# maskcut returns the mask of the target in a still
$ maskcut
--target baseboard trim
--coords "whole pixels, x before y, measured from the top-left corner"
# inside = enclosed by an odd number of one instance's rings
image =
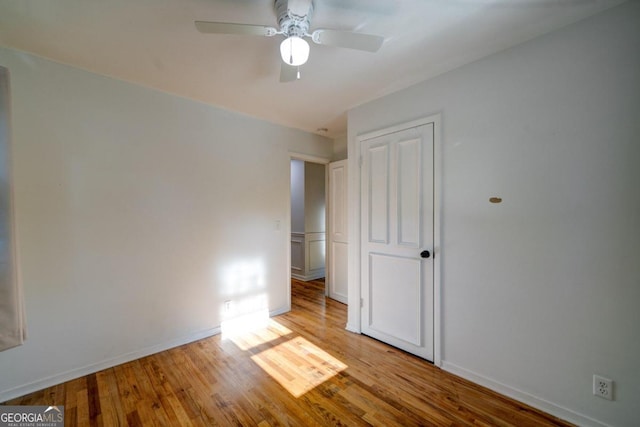
[[[309,281],[319,279],[325,277],[325,274],[324,269],[323,271],[307,275],[303,275],[292,272],[291,275],[292,278],[302,281]]]
[[[581,426],[598,427],[612,427],[607,424],[564,407],[558,405],[536,396],[509,386],[449,362],[443,360],[440,367],[444,370],[478,384],[523,403],[564,420]]]
[[[357,328],[356,326],[349,323],[347,323],[345,329],[350,332],[358,334],[362,334],[358,326]]]
[[[329,297],[343,304],[348,305],[348,298],[345,296],[339,295],[335,295],[335,294],[331,296],[329,296]]]
[[[292,310],[288,307],[285,307],[275,310],[269,312],[269,317],[274,317],[291,311]]]
[[[84,376],[88,375],[122,364],[183,345],[213,336],[217,335],[221,333],[221,328],[220,326],[201,331],[173,340],[141,349],[122,355],[87,365],[83,367],[74,369],[6,390],[0,392],[0,402],[4,402],[31,393]],[[276,316],[291,311],[286,307],[268,312],[270,317]]]

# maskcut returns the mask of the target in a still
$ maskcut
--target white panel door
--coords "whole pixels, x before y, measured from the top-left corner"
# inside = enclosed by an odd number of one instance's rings
[[[434,313],[433,300],[434,281],[432,256],[434,241],[434,217],[433,162],[434,124],[430,123],[362,141],[361,194],[361,251],[362,332],[368,335],[426,359],[433,360]]]
[[[328,297],[346,304],[348,292],[347,269],[348,248],[347,209],[347,160],[329,163],[329,201],[328,205],[329,225],[329,238],[328,247],[329,251],[328,276]]]

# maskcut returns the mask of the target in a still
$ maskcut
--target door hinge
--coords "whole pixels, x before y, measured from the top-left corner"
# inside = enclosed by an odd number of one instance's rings
[[[364,306],[364,302],[363,298],[360,298],[360,307],[363,308]]]
[[[359,158],[359,167],[362,167],[363,161],[363,159],[361,155]]]

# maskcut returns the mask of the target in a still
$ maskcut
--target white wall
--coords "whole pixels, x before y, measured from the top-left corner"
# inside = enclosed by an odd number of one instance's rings
[[[289,181],[290,151],[324,157],[331,156],[332,145],[329,139],[278,126],[235,113],[86,72],[19,52],[0,48],[0,63],[12,72],[13,130],[13,162],[20,271],[24,286],[29,337],[23,346],[0,353],[0,401],[53,383],[219,331],[224,300],[280,312],[288,308]]]
[[[339,137],[338,137],[333,140],[333,154],[332,161],[336,161],[343,160],[347,159],[348,155],[348,139],[347,134],[345,134]]]
[[[580,424],[636,425],[640,419],[640,333],[640,140],[640,3],[630,2],[574,25],[349,111],[349,169],[358,171],[356,135],[436,113],[442,114],[442,284],[443,367]],[[592,396],[592,375],[596,373],[615,380],[614,402]],[[353,173],[350,183],[351,218],[357,218],[358,173]],[[350,324],[356,324],[357,305],[350,301]],[[489,204],[490,196],[502,196],[503,204]],[[351,227],[353,241],[358,241],[358,227]],[[350,298],[358,284],[351,279]],[[357,268],[357,259],[351,259],[350,266]]]
[[[304,202],[305,206],[305,233],[324,233],[326,228],[325,177],[325,165],[315,163],[305,162],[305,189],[304,194],[305,198]]]
[[[291,162],[291,231],[295,233],[305,233],[305,228],[305,161],[294,159]]]
[[[295,233],[325,232],[325,165],[294,159],[291,162],[291,230]]]

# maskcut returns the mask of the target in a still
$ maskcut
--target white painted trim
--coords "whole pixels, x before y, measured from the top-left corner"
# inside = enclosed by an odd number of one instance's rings
[[[347,159],[349,172],[347,186],[348,198],[347,196],[348,210],[348,240],[351,244],[348,247],[348,263],[347,267],[348,285],[347,300],[348,298],[347,317],[347,322],[345,329],[354,333],[361,333],[361,306],[360,269],[360,199],[361,187],[360,183],[361,167],[361,148],[357,136],[354,144],[348,140],[348,148],[349,154]],[[352,144],[354,145],[353,150],[351,150]]]
[[[312,243],[321,242],[326,251],[327,246],[326,239],[326,233],[319,232],[301,233],[292,232],[290,240],[291,268],[291,277],[299,280],[306,281],[317,279],[324,277],[327,263],[326,255],[322,266],[317,268],[312,268],[313,263],[311,245]],[[296,263],[297,260],[292,255],[299,255],[301,265]],[[327,287],[329,286],[325,286],[325,292]]]
[[[441,366],[442,360],[442,339],[441,302],[442,294],[441,271],[441,259],[442,255],[440,230],[441,224],[442,173],[441,166],[442,159],[441,120],[441,114],[438,113],[415,120],[357,135],[356,140],[356,154],[349,166],[358,173],[352,172],[353,179],[357,181],[357,194],[353,195],[357,209],[350,209],[349,226],[349,240],[354,243],[349,246],[349,255],[352,265],[357,265],[350,276],[348,291],[350,305],[354,304],[349,313],[353,315],[348,316],[346,329],[352,332],[361,333],[361,290],[360,286],[361,274],[361,239],[360,232],[361,168],[360,162],[362,142],[373,138],[432,123],[434,124],[433,146],[434,152],[434,181],[434,249],[434,308],[434,349],[433,362],[435,366]]]
[[[286,273],[286,285],[285,283],[286,291],[286,311],[290,311],[292,306],[291,299],[291,277],[292,266],[291,259],[292,255],[291,250],[291,244],[290,240],[292,235],[291,224],[292,219],[291,214],[292,205],[291,201],[292,197],[291,186],[291,171],[292,167],[291,164],[294,159],[291,153],[289,153],[289,158],[287,164],[287,188],[286,211],[285,215],[286,217],[284,231],[287,237],[287,242],[285,251]]]
[[[296,271],[299,272],[304,272],[305,266],[305,233],[291,233],[290,244],[289,242],[290,250],[290,266],[293,278],[297,274],[292,272]],[[297,256],[295,262],[293,256],[295,253]],[[300,264],[297,263],[299,260]]]
[[[325,288],[324,292],[325,298],[329,296],[329,273],[332,266],[329,257],[330,245],[329,241],[330,225],[330,212],[329,208],[330,200],[330,192],[329,184],[330,167],[331,161],[324,164],[325,192],[324,198],[325,204],[325,253],[325,264],[322,273],[325,278]]]
[[[329,158],[320,157],[306,154],[293,152],[289,152],[290,160],[300,160],[313,163],[321,164],[325,165],[331,163]]]
[[[436,118],[439,125],[440,119],[440,114],[436,114],[431,116],[422,118],[408,122],[376,130],[362,134],[357,136],[357,141],[359,145],[364,141],[382,136],[417,127],[431,123],[436,123]]]
[[[286,231],[289,235],[293,234],[291,230],[291,160],[300,160],[324,165],[325,183],[325,211],[326,213],[326,206],[328,199],[328,166],[331,160],[328,158],[289,151],[288,182],[288,186],[287,213],[288,217]],[[291,245],[287,244],[287,273],[288,277],[287,284],[287,301],[288,311],[291,311],[291,278],[296,278],[300,280],[312,280],[326,276],[326,269],[330,267],[328,263],[328,257],[325,257],[325,269],[321,276],[316,277],[308,276],[300,276],[292,273],[291,258]],[[325,212],[325,229],[328,230],[327,217]],[[325,296],[328,295],[328,289],[325,281]],[[327,243],[325,239],[325,254],[327,254]],[[311,277],[306,279],[300,277]]]
[[[319,279],[325,277],[325,272],[323,271],[318,271],[311,274],[303,275],[298,274],[291,272],[291,277],[304,282]]]
[[[505,384],[446,361],[442,361],[441,368],[446,371],[492,390],[564,420],[581,426],[590,427],[613,427],[605,423],[553,403],[529,393],[509,386]]]
[[[346,305],[348,305],[348,298],[346,298],[340,295],[334,295],[330,297],[332,299]]]
[[[434,312],[434,329],[433,333],[434,345],[434,358],[433,362],[435,366],[441,366],[442,358],[442,315],[441,311],[442,297],[442,283],[441,279],[442,259],[441,234],[442,192],[442,155],[443,151],[441,135],[441,114],[436,114],[426,118],[434,124],[433,147],[433,172],[434,222],[433,226],[434,234],[433,260],[434,270],[434,286],[433,290]]]
[[[282,308],[270,311],[269,314],[270,319],[272,317],[278,316],[282,314],[286,313],[290,311],[290,309],[289,309],[285,307]]]
[[[326,237],[326,233],[308,233],[305,237],[305,266],[309,274],[315,274],[320,271],[324,276],[327,260],[326,252],[327,246]],[[317,249],[320,246],[324,246],[324,260],[317,256],[314,257],[314,251],[312,250],[312,246]],[[324,277],[323,275],[318,277]]]
[[[192,342],[219,334],[221,331],[221,327],[217,327],[195,333],[188,336],[151,346],[122,355],[61,373],[38,380],[34,382],[23,385],[6,390],[0,393],[0,401],[6,401],[21,396],[77,378],[119,365]]]

